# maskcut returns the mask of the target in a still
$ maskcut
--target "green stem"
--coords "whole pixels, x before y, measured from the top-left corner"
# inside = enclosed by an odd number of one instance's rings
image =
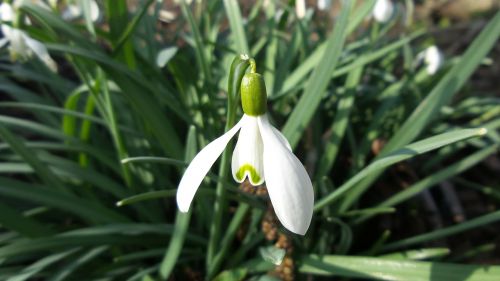
[[[120,161],[122,159],[128,158],[128,153],[126,148],[122,137],[119,131],[115,113],[112,102],[107,83],[107,79],[104,72],[99,68],[97,70],[98,80],[100,80],[102,84],[102,91],[104,95],[104,106],[106,110],[109,129]],[[132,175],[129,169],[129,165],[123,165],[122,163],[121,167],[124,179],[128,188],[133,189]]]
[[[227,180],[229,169],[230,152],[231,154],[233,145],[230,143],[223,152],[219,172],[219,180],[217,184],[215,197],[213,221],[210,227],[210,233],[207,252],[206,264],[207,272],[211,268],[215,253],[219,245],[221,225],[225,208],[226,198],[226,190],[223,183]],[[239,100],[240,85],[242,78],[245,73],[249,65],[253,69],[251,70],[256,71],[255,61],[247,56],[240,55],[235,58],[232,63],[229,75],[228,86],[228,101],[227,120],[225,128],[225,133],[234,126],[236,121],[237,104]]]
[[[246,215],[250,209],[249,205],[243,202],[238,208],[233,217],[226,232],[226,234],[222,241],[220,246],[220,250],[214,258],[210,268],[208,270],[208,280],[212,280],[215,274],[219,269],[222,263],[230,248],[238,230]]]

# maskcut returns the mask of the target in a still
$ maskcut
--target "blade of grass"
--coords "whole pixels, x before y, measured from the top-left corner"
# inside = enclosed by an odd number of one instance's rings
[[[476,229],[484,226],[488,224],[494,223],[500,220],[500,211],[496,211],[452,226],[451,226],[411,237],[403,239],[390,243],[389,243],[382,247],[382,251],[387,251],[405,247],[429,241],[446,237],[459,233],[473,229]]]
[[[500,12],[497,13],[483,29],[481,33],[475,38],[461,58],[459,62],[446,74],[432,90],[429,94],[415,109],[385,146],[379,156],[382,157],[391,151],[407,144],[420,135],[424,129],[437,117],[441,107],[449,103],[457,91],[461,88],[491,49],[497,41],[500,34]],[[350,207],[371,185],[384,170],[381,170],[360,182],[345,198],[342,207],[344,210]]]
[[[314,69],[309,79],[303,94],[292,112],[283,128],[283,133],[289,141],[292,149],[298,144],[303,132],[313,116],[317,109],[330,81],[331,74],[335,68],[343,47],[347,32],[346,31],[349,16],[352,6],[352,1],[344,1],[342,8],[341,13],[332,33],[328,39],[325,50],[322,54],[320,63]]]
[[[57,189],[62,192],[67,193],[67,189],[57,176],[40,161],[37,157],[35,153],[25,146],[23,141],[19,138],[15,136],[4,126],[0,124],[0,137],[10,146],[13,151],[23,158],[24,161],[32,167],[43,182],[47,185]]]
[[[129,12],[126,0],[106,0],[104,3],[105,9],[104,9],[109,27],[109,33],[112,45],[116,48],[120,42],[121,44],[120,50],[114,54],[115,57],[127,64],[129,68],[134,69],[136,66],[136,61],[132,41],[127,35],[126,31],[129,26]],[[122,43],[120,40],[124,38]],[[125,37],[121,36],[125,35]]]
[[[346,91],[339,99],[335,116],[335,118],[330,127],[330,136],[327,141],[322,155],[319,160],[317,168],[316,179],[320,179],[324,177],[333,165],[350,119],[349,116],[354,103],[356,88],[362,76],[363,68],[353,69],[348,76],[345,87]]]
[[[413,143],[402,148],[392,152],[384,157],[373,162],[350,179],[340,187],[333,192],[319,200],[315,205],[314,210],[318,211],[332,203],[347,191],[351,189],[357,183],[373,173],[377,173],[387,167],[393,164],[413,157],[420,154],[463,140],[474,137],[482,136],[486,133],[486,129],[482,128],[480,129],[469,129],[459,130],[438,135]]]
[[[115,149],[117,152],[118,159],[122,159],[127,158],[128,154],[123,138],[118,128],[117,118],[116,116],[114,107],[110,92],[107,86],[108,84],[106,76],[99,68],[97,71],[99,77],[102,93],[104,96],[104,105],[107,115],[108,124],[109,130],[113,140]],[[121,165],[121,169],[123,178],[126,184],[129,189],[134,190],[134,187],[132,175],[128,165]]]
[[[429,95],[424,99],[408,118],[402,126],[386,145],[383,150],[386,153],[407,144],[417,137],[423,130],[435,117],[442,106],[448,104],[451,99],[457,91],[461,88],[497,41],[500,34],[500,11],[495,16],[477,37],[466,51],[460,60],[439,82],[433,89]]]
[[[123,164],[138,162],[145,162],[160,163],[179,166],[186,166],[188,163],[178,160],[170,158],[163,157],[143,156],[139,156],[141,157],[130,157],[122,159],[121,162]]]
[[[423,31],[418,31],[413,34],[381,48],[375,51],[370,52],[370,53],[360,57],[347,65],[339,67],[333,71],[332,78],[338,77],[347,73],[354,69],[362,66],[382,58],[388,54],[402,47],[409,42],[423,34]],[[305,78],[310,71],[322,61],[321,55],[326,49],[326,45],[322,45],[298,67],[291,73],[285,81],[281,90],[269,99],[277,99],[287,94],[296,87],[299,87],[299,83]]]
[[[54,233],[48,226],[34,219],[24,216],[18,211],[0,202],[0,223],[2,228],[6,228],[16,232],[24,236],[31,237],[37,237],[50,235]]]
[[[465,158],[450,165],[444,169],[441,170],[434,173],[392,196],[383,202],[377,205],[375,208],[380,208],[391,207],[401,203],[427,189],[432,187],[441,182],[465,171],[476,165],[492,154],[498,149],[498,145],[492,145],[472,154]],[[360,223],[373,216],[373,214],[369,214],[356,220],[355,223]]]
[[[248,204],[244,203],[240,204],[233,217],[228,227],[225,235],[221,242],[220,249],[216,256],[214,257],[213,262],[210,267],[208,272],[209,280],[219,271],[223,261],[225,257],[228,253],[235,237],[237,233],[242,222],[250,208]]]
[[[184,0],[180,2],[181,9],[184,16],[187,20],[194,38],[195,44],[195,50],[196,58],[198,62],[200,68],[204,75],[205,81],[211,81],[212,77],[210,69],[210,63],[207,59],[207,55],[204,48],[203,39],[191,11]]]
[[[378,257],[386,259],[407,260],[423,260],[435,258],[440,258],[446,256],[450,254],[450,250],[447,248],[423,248],[425,249],[410,250],[406,251],[387,254]]]
[[[128,21],[128,23],[116,43],[113,51],[115,54],[120,53],[122,49],[127,42],[131,42],[131,38],[139,23],[143,17],[146,13],[149,7],[153,2],[155,0],[147,0],[147,2],[143,4],[139,11],[136,14],[131,21]]]
[[[158,198],[171,197],[176,195],[177,189],[171,189],[169,190],[153,191],[139,194],[126,198],[123,199],[115,203],[119,207],[128,205],[147,200],[157,199]]]
[[[33,276],[41,271],[46,267],[58,262],[76,252],[78,248],[73,249],[47,256],[26,267],[16,275],[10,277],[7,281],[22,281],[30,279]]]
[[[339,276],[356,278],[386,280],[398,281],[449,280],[488,281],[492,281],[497,280],[500,273],[500,266],[467,265],[417,261],[405,261],[366,257],[336,256],[324,256],[310,255],[301,257],[302,262],[299,271],[306,274],[329,276]]]
[[[249,54],[249,50],[248,45],[243,26],[243,23],[238,1],[232,0],[224,0],[223,2],[226,13],[228,17],[229,22],[232,34],[234,36],[234,40],[236,47],[237,53],[253,55],[254,54]]]
[[[67,264],[54,274],[51,278],[47,279],[47,281],[62,281],[64,280],[80,267],[89,262],[109,249],[109,246],[101,246],[92,249],[85,253],[79,257],[73,260],[73,259]]]
[[[191,216],[192,212],[191,210],[186,213],[183,213],[177,210],[175,222],[175,227],[168,247],[164,255],[163,260],[160,265],[160,276],[164,279],[168,279],[172,271],[175,266],[180,255],[184,244],[186,234],[188,230]],[[188,133],[186,144],[185,161],[191,161],[196,155],[197,151],[196,134],[196,130],[194,126],[191,126]]]
[[[103,206],[95,204],[86,200],[72,196],[50,189],[21,182],[3,177],[0,177],[0,194],[7,197],[17,198],[29,202],[37,203],[67,211],[90,221],[99,223],[120,222],[128,221],[128,219],[114,211]]]

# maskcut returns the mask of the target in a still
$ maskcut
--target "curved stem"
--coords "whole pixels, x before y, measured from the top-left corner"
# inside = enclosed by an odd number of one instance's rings
[[[219,180],[217,184],[215,198],[213,219],[210,228],[210,233],[207,252],[206,263],[207,271],[210,270],[216,251],[219,246],[220,234],[220,230],[226,203],[226,190],[223,184],[226,180],[228,175],[230,155],[233,149],[233,145],[229,143],[222,155],[219,172]],[[255,61],[247,56],[239,55],[233,60],[229,74],[228,87],[228,100],[227,119],[225,129],[226,132],[236,124],[236,118],[237,106],[239,99],[240,86],[242,78],[245,73],[247,68],[252,65],[255,66]]]

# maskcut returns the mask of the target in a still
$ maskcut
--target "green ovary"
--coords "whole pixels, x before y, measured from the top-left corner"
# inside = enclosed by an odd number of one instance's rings
[[[243,181],[245,177],[246,172],[248,171],[249,179],[250,177],[251,182],[257,183],[261,181],[261,177],[253,166],[249,164],[243,164],[236,173],[236,177],[239,181]]]

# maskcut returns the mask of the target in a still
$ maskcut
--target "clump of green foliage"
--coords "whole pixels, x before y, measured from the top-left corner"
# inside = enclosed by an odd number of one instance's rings
[[[58,64],[58,72],[52,72],[35,59],[13,64],[5,47],[0,52],[0,160],[0,280],[166,280],[171,276],[183,281],[198,276],[219,280],[273,280],[268,273],[286,258],[293,260],[293,269],[296,280],[314,280],[327,276],[387,280],[500,280],[500,267],[458,264],[454,262],[494,248],[493,241],[477,241],[461,252],[449,247],[432,247],[427,243],[487,226],[500,220],[500,211],[491,211],[452,225],[392,238],[390,228],[372,227],[379,217],[395,215],[414,198],[445,181],[486,194],[497,207],[500,196],[498,186],[487,187],[491,182],[460,177],[464,171],[473,169],[499,150],[500,100],[490,95],[478,95],[469,80],[497,42],[500,34],[500,13],[492,15],[465,51],[448,55],[442,69],[433,76],[415,64],[416,53],[424,48],[431,35],[413,26],[401,28],[399,15],[383,25],[367,20],[376,1],[343,1],[332,25],[324,26],[312,12],[301,19],[295,18],[292,6],[276,1],[257,1],[243,11],[237,1],[196,1],[189,5],[181,1],[175,21],[167,24],[157,21],[163,4],[158,1],[138,1],[134,10],[123,0],[101,1],[102,21],[95,23],[84,8],[82,21],[65,22],[57,12],[26,1],[18,11],[31,22],[20,27],[45,45]],[[312,223],[305,237],[290,234],[278,227],[294,246],[291,254],[267,239],[260,226],[267,209],[266,197],[245,194],[227,175],[227,169],[213,169],[204,182],[189,214],[178,212],[175,202],[176,187],[184,169],[197,151],[224,132],[228,87],[236,77],[229,78],[231,61],[242,52],[254,58],[266,81],[270,114],[308,170],[314,184],[316,203]],[[388,194],[379,193],[380,183],[395,184],[387,170],[401,162],[418,176],[404,188],[397,186]],[[493,178],[498,176],[485,167],[482,175]],[[385,143],[374,153],[371,148],[374,143]],[[426,215],[415,207],[416,217]]]

